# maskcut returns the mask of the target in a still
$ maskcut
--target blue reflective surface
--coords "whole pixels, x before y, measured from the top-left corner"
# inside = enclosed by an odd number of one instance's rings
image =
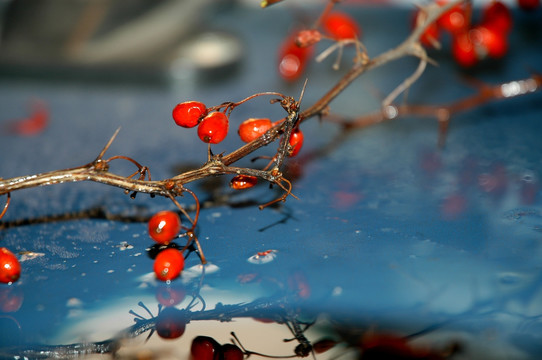
[[[187,297],[178,307],[188,306],[194,294],[194,311],[214,309],[217,303],[232,306],[266,299],[278,306],[287,297],[289,306],[314,317],[323,312],[338,322],[361,328],[391,329],[405,335],[436,325],[437,331],[427,333],[439,341],[458,340],[466,345],[463,359],[489,354],[494,358],[533,359],[542,353],[541,292],[542,247],[541,170],[542,100],[539,92],[517,98],[493,102],[453,117],[444,148],[437,147],[438,127],[434,119],[404,118],[344,135],[336,125],[312,120],[302,125],[306,140],[301,155],[288,161],[286,176],[292,180],[295,197],[276,207],[258,210],[257,206],[282,194],[264,184],[241,193],[228,188],[229,177],[189,184],[203,204],[197,231],[206,256],[212,265],[201,278],[198,256],[189,256],[184,275],[169,287],[154,280],[147,250],[153,244],[144,221],[161,209],[175,209],[171,201],[140,194],[132,201],[122,190],[92,183],[65,184],[14,192],[0,232],[0,244],[18,253],[24,269],[20,280],[12,286],[0,286],[2,347],[39,343],[54,344],[105,340],[134,324],[130,309],[149,317],[137,304],[142,300],[155,315],[160,291],[175,289]],[[245,50],[241,71],[214,83],[177,83],[162,87],[5,80],[0,80],[0,120],[4,125],[24,116],[33,97],[45,101],[50,111],[50,125],[39,136],[23,137],[5,130],[0,133],[0,176],[6,178],[81,165],[94,159],[117,127],[123,128],[107,154],[129,156],[150,167],[153,179],[171,177],[182,169],[197,167],[206,161],[206,145],[197,139],[195,130],[175,128],[169,114],[177,101],[199,99],[209,105],[238,100],[258,91],[279,91],[297,98],[303,83],[286,85],[275,75],[275,50],[285,34],[291,14],[279,6],[268,11],[240,8],[214,19],[215,25],[241,37]],[[430,68],[408,94],[409,103],[449,103],[475,92],[461,80],[465,75],[493,84],[530,77],[525,68],[538,66],[542,60],[540,13],[528,17],[519,13],[506,59],[464,73],[448,59],[449,54],[430,53],[440,64]],[[363,76],[333,103],[330,111],[349,117],[378,108],[377,92],[387,93],[415,69],[416,61],[407,58]],[[399,43],[408,24],[408,11],[353,8],[365,31],[363,40],[371,56]],[[284,110],[259,98],[234,110],[229,139],[213,147],[213,152],[230,151],[241,144],[235,133],[236,125],[248,117],[268,116],[279,120]],[[301,108],[317,100],[348,67],[347,55],[339,71],[330,70],[334,59],[310,64],[308,87]],[[248,261],[254,254],[275,249],[273,261],[260,264]],[[133,170],[123,162],[112,163],[112,171],[130,174]],[[217,330],[215,324],[198,327],[195,314],[188,328]],[[271,145],[257,154],[272,155],[276,145]],[[227,342],[230,328],[221,328]],[[179,200],[191,207],[190,196]],[[261,309],[239,317],[254,317]]]

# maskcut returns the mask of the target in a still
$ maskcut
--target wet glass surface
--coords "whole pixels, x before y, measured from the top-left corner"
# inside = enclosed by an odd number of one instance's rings
[[[539,92],[512,99],[496,101],[453,116],[444,148],[437,147],[438,129],[435,119],[405,118],[345,134],[334,124],[312,120],[302,125],[306,140],[301,154],[287,161],[286,177],[292,180],[295,197],[278,206],[259,210],[257,206],[282,194],[264,184],[242,192],[228,188],[229,176],[189,184],[203,205],[196,232],[209,262],[203,269],[196,254],[189,255],[182,277],[167,285],[154,279],[146,221],[156,211],[176,208],[169,200],[140,194],[132,200],[119,189],[86,182],[14,191],[10,208],[0,224],[0,245],[17,253],[24,270],[18,283],[0,286],[0,357],[48,357],[104,351],[122,357],[186,358],[195,336],[210,336],[220,344],[231,343],[233,330],[248,355],[311,356],[311,348],[318,359],[357,358],[359,348],[365,349],[365,358],[385,358],[373,346],[400,348],[406,358],[443,358],[457,350],[452,359],[535,359],[542,354],[542,247],[541,168],[542,100]],[[189,98],[212,104],[241,99],[258,91],[278,91],[298,98],[303,82],[285,85],[276,74],[275,52],[295,12],[277,6],[267,10],[239,7],[213,18],[213,29],[235,35],[244,45],[238,69],[214,82],[190,75],[161,86],[0,79],[0,177],[7,178],[82,165],[93,160],[117,128],[122,129],[107,154],[129,156],[150,167],[153,179],[167,178],[206,162],[207,148],[192,130],[175,128],[170,116],[173,105]],[[430,68],[408,94],[409,103],[447,103],[473,94],[464,78],[474,78],[492,84],[528,78],[530,69],[542,63],[540,12],[529,17],[519,14],[507,57],[499,62],[464,73],[445,54],[431,53],[440,65]],[[363,76],[333,104],[331,110],[348,118],[378,108],[377,93],[388,93],[417,67],[413,59],[404,59]],[[365,31],[363,40],[372,56],[399,43],[408,27],[409,9],[352,8]],[[335,58],[309,65],[308,87],[301,107],[314,103],[349,66],[348,50],[338,71],[330,69]],[[228,139],[212,148],[217,153],[240,147],[234,125],[249,117],[266,116],[279,120],[284,110],[262,98],[235,109]],[[27,114],[35,98],[45,103],[51,117],[48,126],[35,137],[13,133],[8,125]],[[133,171],[126,164],[112,162],[112,170],[128,175]],[[272,155],[276,145],[270,145],[257,154]],[[179,199],[184,205],[194,206],[190,196]]]

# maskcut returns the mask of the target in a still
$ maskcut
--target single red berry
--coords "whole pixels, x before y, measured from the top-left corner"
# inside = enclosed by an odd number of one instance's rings
[[[440,36],[440,31],[438,26],[436,22],[428,24],[425,30],[420,37],[420,41],[424,46],[429,47],[435,47],[436,43],[438,43]],[[426,22],[427,14],[420,10],[415,13],[413,24],[413,28],[423,25]]]
[[[179,216],[176,212],[170,211],[160,211],[151,217],[148,223],[148,231],[151,238],[158,243],[166,245],[170,243],[178,234],[181,229],[181,220]]]
[[[468,32],[464,32],[455,35],[452,40],[452,44],[451,48],[453,57],[458,64],[464,67],[470,67],[475,65],[479,60],[476,52],[474,43],[471,38]]]
[[[172,111],[172,116],[176,124],[183,127],[187,128],[191,128],[197,125],[203,117],[207,114],[207,110],[206,105],[202,103],[197,101],[188,101],[177,104]]]
[[[452,34],[454,34],[466,31],[468,29],[470,21],[467,14],[467,9],[463,6],[457,5],[448,10],[437,19],[437,25]],[[436,2],[442,6],[446,5],[448,2],[448,0],[441,0]]]
[[[488,28],[492,28],[500,32],[504,33],[508,33],[512,29],[512,25],[513,21],[512,14],[509,8],[503,2],[499,1],[493,1],[487,5],[484,9],[482,15],[482,19],[481,24]]]
[[[240,124],[239,128],[238,133],[242,141],[247,143],[252,141],[259,137],[269,130],[273,126],[270,120],[266,118],[249,118]]]
[[[207,336],[196,336],[192,341],[190,352],[191,352],[191,360],[215,360],[215,357],[218,357],[218,353],[220,348],[220,344],[212,338]]]
[[[220,350],[221,354],[220,359],[223,360],[243,360],[244,356],[243,352],[239,347],[234,344],[228,343],[222,345]]]
[[[184,258],[182,253],[178,250],[174,248],[169,248],[160,252],[155,259],[154,264],[154,270],[156,277],[160,280],[165,281],[169,281],[174,279],[179,276],[184,268]]]
[[[250,188],[256,185],[258,180],[257,177],[248,175],[238,175],[233,178],[232,179],[230,183],[230,187],[236,190],[240,190]]]
[[[278,68],[280,76],[287,81],[296,81],[304,72],[308,62],[314,51],[314,47],[299,47],[296,43],[297,32],[294,35],[290,35],[281,45],[278,52]]]
[[[289,143],[292,148],[290,152],[289,156],[293,157],[297,155],[301,149],[302,145],[303,145],[304,137],[303,133],[298,129],[293,131],[290,137],[289,142]]]
[[[323,20],[322,24],[324,29],[330,36],[336,40],[341,40],[356,39],[360,38],[361,33],[361,29],[357,23],[352,17],[345,13],[339,12],[332,12],[327,15]]]
[[[21,267],[19,262],[15,255],[5,247],[1,247],[0,250],[0,282],[10,284],[18,280],[20,276],[21,272]]]
[[[518,0],[518,6],[523,10],[530,11],[535,10],[540,7],[540,0]]]
[[[314,29],[306,29],[298,32],[296,39],[296,44],[297,46],[302,48],[311,46],[317,43],[321,40],[322,36],[320,32],[318,30]]]
[[[508,49],[508,42],[507,35],[493,27],[477,26],[471,30],[471,38],[474,43],[478,58],[482,59],[486,57],[486,55],[493,58],[500,58],[504,56]]]
[[[208,143],[217,144],[224,140],[227,135],[229,126],[229,121],[227,116],[222,112],[212,112],[203,118],[198,127],[198,136],[203,142]]]
[[[176,308],[172,307],[166,307],[159,313],[156,320],[156,324],[155,328],[157,333],[161,338],[168,339],[176,339],[183,335],[185,331],[187,320],[186,316],[184,312]]]

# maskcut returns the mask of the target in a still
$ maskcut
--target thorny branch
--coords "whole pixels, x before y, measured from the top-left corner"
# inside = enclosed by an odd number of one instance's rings
[[[288,141],[291,134],[301,122],[313,117],[326,115],[332,101],[354,81],[366,72],[406,56],[413,56],[419,58],[420,62],[415,72],[401,83],[385,99],[380,110],[374,113],[365,115],[347,123],[342,122],[345,128],[360,128],[408,115],[427,116],[435,117],[440,125],[440,135],[445,134],[451,115],[459,111],[463,111],[491,100],[516,96],[539,90],[542,84],[542,77],[537,75],[531,78],[498,85],[492,87],[487,85],[480,86],[477,94],[448,105],[392,105],[393,101],[403,92],[407,90],[424,72],[427,62],[431,62],[419,40],[426,28],[447,10],[466,0],[455,0],[441,7],[433,4],[424,9],[426,16],[425,21],[417,25],[407,38],[399,45],[373,58],[369,58],[363,45],[359,41],[356,49],[363,49],[363,56],[358,55],[349,71],[316,102],[304,110],[300,111],[300,101],[276,92],[265,92],[252,95],[238,102],[226,102],[211,109],[230,113],[238,106],[258,96],[270,95],[280,97],[270,102],[278,102],[287,111],[287,116],[260,137],[227,154],[213,155],[210,147],[207,161],[200,167],[163,180],[151,180],[149,168],[128,157],[118,155],[104,160],[104,156],[120,130],[117,130],[94,161],[78,167],[32,175],[0,180],[0,195],[7,195],[7,200],[0,214],[0,219],[4,216],[11,199],[11,192],[24,189],[68,182],[91,181],[122,188],[133,197],[139,192],[162,196],[171,199],[178,208],[192,223],[192,227],[186,229],[189,239],[196,225],[199,213],[199,204],[197,196],[184,185],[207,177],[229,174],[254,176],[277,185],[285,191],[284,195],[259,207],[262,208],[278,201],[284,201],[291,192],[291,183],[283,177],[281,170],[284,160],[292,149]],[[236,162],[257,150],[276,141],[280,139],[278,148],[271,164],[262,169],[231,166]],[[137,169],[131,176],[118,175],[110,171],[110,163],[114,160],[123,160],[131,162]],[[193,196],[196,202],[196,214],[193,220],[176,199],[186,192]],[[335,1],[331,1],[324,11],[328,11]]]

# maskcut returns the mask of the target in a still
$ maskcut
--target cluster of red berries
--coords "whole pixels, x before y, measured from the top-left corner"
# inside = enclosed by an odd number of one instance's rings
[[[19,262],[17,258],[11,251],[4,247],[0,247],[0,282],[10,284],[18,280],[20,276],[21,272],[21,267]]]
[[[308,62],[314,53],[314,49],[313,45],[319,42],[322,38],[326,37],[338,41],[359,39],[361,35],[361,28],[351,16],[342,12],[335,11],[327,14],[322,18],[321,25],[321,31],[318,29],[307,29],[299,31],[295,31],[286,38],[279,48],[278,67],[279,73],[282,78],[287,81],[294,81],[300,78],[304,72]]]
[[[206,143],[217,144],[224,140],[228,134],[229,120],[225,113],[216,111],[209,112],[205,104],[197,101],[186,101],[175,106],[172,112],[173,119],[177,125],[187,128],[192,128],[198,125],[198,135],[201,140]]]
[[[511,12],[507,5],[500,1],[494,0],[486,5],[482,10],[481,18],[479,24],[472,24],[472,9],[470,4],[463,3],[455,6],[443,14],[433,23],[428,26],[420,39],[425,46],[435,46],[438,42],[442,31],[448,32],[451,36],[451,51],[455,61],[461,66],[470,67],[487,58],[497,59],[502,57],[508,52],[508,36],[512,28],[513,21]],[[532,9],[538,7],[540,1],[517,1],[521,8]],[[423,23],[425,19],[424,11],[417,11],[415,18],[415,24]],[[445,6],[450,0],[435,0],[439,6]]]
[[[193,339],[190,350],[191,354],[191,360],[243,360],[244,356],[243,350],[236,345],[231,343],[228,343],[221,345],[213,338],[206,336],[198,336]]]
[[[222,112],[215,111],[209,112],[207,107],[203,103],[196,101],[186,101],[176,105],[172,112],[173,119],[177,125],[186,128],[190,128],[198,126],[198,136],[203,142],[215,144],[220,143],[227,136],[229,125],[228,117]],[[274,122],[267,118],[249,118],[241,123],[238,130],[238,134],[243,142],[248,143],[262,136],[270,129],[274,126],[280,124],[281,120]],[[238,190],[250,188],[257,184],[257,177],[249,175],[237,175],[231,180],[230,185],[232,188]],[[295,129],[291,135],[289,140],[290,148],[289,156],[296,156],[300,151],[303,144],[304,136],[300,129]]]
[[[170,281],[178,277],[184,268],[184,257],[181,251],[175,247],[167,247],[178,235],[181,229],[181,220],[178,214],[172,211],[160,211],[151,217],[148,223],[148,231],[151,238],[160,245],[166,246],[166,248],[160,251],[154,260],[154,264],[153,269],[157,278],[163,281]]]

